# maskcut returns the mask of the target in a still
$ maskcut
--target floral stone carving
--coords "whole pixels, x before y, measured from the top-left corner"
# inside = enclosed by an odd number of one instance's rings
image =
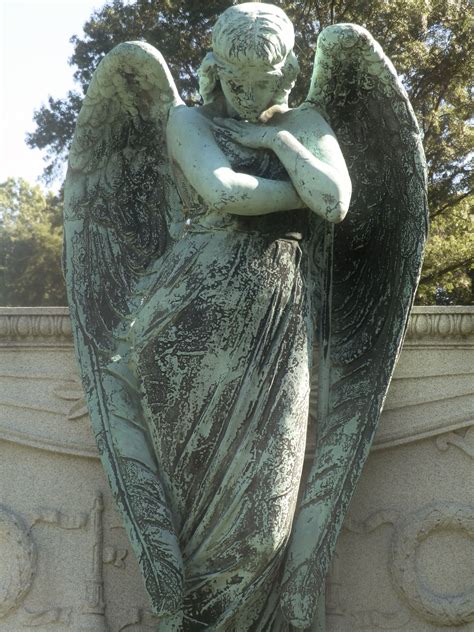
[[[27,529],[20,519],[15,514],[4,507],[0,506],[0,618],[5,617],[20,605],[30,588],[35,574],[36,554],[34,543]]]
[[[417,550],[420,544],[434,533],[441,530],[461,531],[474,540],[474,507],[453,502],[446,502],[430,505],[411,515],[402,523],[397,525],[392,542],[391,572],[394,584],[399,593],[420,616],[439,625],[457,626],[474,620],[474,582],[461,594],[453,595],[436,593],[427,586],[420,576],[417,566]]]

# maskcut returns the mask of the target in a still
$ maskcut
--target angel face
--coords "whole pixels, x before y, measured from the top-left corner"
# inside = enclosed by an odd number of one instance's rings
[[[218,19],[213,29],[212,36],[213,52],[206,55],[199,70],[200,91],[205,105],[211,103],[223,93],[226,101],[229,115],[248,120],[255,121],[262,112],[273,104],[286,105],[298,71],[298,63],[293,51],[294,41],[294,31],[291,22],[280,8],[264,3],[249,2],[229,7]]]
[[[220,84],[226,103],[229,116],[253,122],[258,120],[260,114],[275,103],[275,96],[280,92],[280,77],[273,74],[258,72],[249,69],[248,74],[242,73],[242,76],[235,76],[229,77],[224,74],[219,75]]]

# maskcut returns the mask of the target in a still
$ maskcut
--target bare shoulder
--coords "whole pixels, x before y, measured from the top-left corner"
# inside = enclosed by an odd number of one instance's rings
[[[213,181],[213,174],[216,169],[223,168],[230,168],[230,163],[216,142],[213,134],[212,119],[205,115],[204,107],[188,107],[184,105],[179,105],[171,110],[166,130],[168,155],[170,159],[178,164],[186,177],[195,189],[202,194],[209,181]]]
[[[298,137],[301,135],[307,135],[313,138],[323,136],[327,134],[334,136],[334,132],[316,107],[305,102],[298,107],[287,111],[278,116],[277,120],[275,121],[276,125],[282,129],[286,129]]]
[[[339,152],[339,145],[335,134],[330,126],[316,107],[309,103],[305,102],[298,107],[287,111],[277,116],[274,123],[278,128],[286,130],[290,132],[308,149],[317,156],[324,159],[328,153],[334,155],[334,152]]]
[[[170,112],[166,130],[168,147],[172,154],[183,144],[190,148],[197,143],[198,145],[211,139],[210,121],[203,114],[200,107],[189,107],[183,104],[173,107]]]
[[[187,126],[190,125],[202,124],[204,116],[198,111],[202,108],[196,107],[192,107],[181,104],[171,108],[168,121],[168,131],[172,130],[177,131],[181,130],[183,125]]]

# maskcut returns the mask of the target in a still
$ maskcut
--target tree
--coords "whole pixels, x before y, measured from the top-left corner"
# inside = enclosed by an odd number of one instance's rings
[[[24,180],[10,178],[0,185],[0,304],[29,306],[42,305],[66,305],[65,288],[61,270],[62,231],[62,204],[60,198],[50,193],[45,194],[39,186],[31,186]]]
[[[320,30],[331,23],[342,21],[355,22],[367,27],[382,45],[402,77],[422,128],[429,171],[429,201],[431,213],[431,234],[417,300],[426,303],[438,301],[467,303],[473,300],[474,239],[472,231],[473,182],[469,159],[473,142],[471,77],[473,73],[473,13],[468,0],[319,0],[276,0],[275,4],[285,9],[296,26],[296,47],[302,71],[294,91],[294,103],[304,98],[311,73],[315,43]],[[29,145],[48,150],[49,163],[46,169],[46,177],[52,177],[65,158],[72,136],[76,116],[89,81],[101,58],[119,42],[134,39],[147,41],[160,49],[169,63],[182,95],[190,102],[198,102],[196,70],[210,44],[210,30],[216,15],[234,2],[230,0],[210,0],[204,4],[188,0],[164,0],[158,7],[155,0],[136,0],[133,4],[118,0],[113,0],[94,13],[84,27],[84,35],[72,37],[76,49],[70,61],[76,68],[75,76],[80,89],[61,100],[51,100],[35,114],[37,129],[27,137]]]
[[[47,150],[48,165],[45,170],[46,181],[60,173],[71,142],[77,116],[86,90],[95,69],[104,55],[120,42],[136,40],[147,41],[161,51],[168,63],[181,93],[189,102],[198,101],[196,70],[210,46],[210,32],[216,16],[233,3],[229,0],[210,0],[201,4],[187,0],[162,0],[160,8],[155,0],[136,0],[132,5],[122,0],[110,0],[102,9],[95,11],[83,27],[84,33],[82,38],[75,35],[71,39],[75,49],[69,63],[76,68],[74,77],[79,87],[79,92],[69,92],[65,99],[49,98],[48,105],[40,108],[35,114],[36,130],[28,136],[27,141],[30,146]]]

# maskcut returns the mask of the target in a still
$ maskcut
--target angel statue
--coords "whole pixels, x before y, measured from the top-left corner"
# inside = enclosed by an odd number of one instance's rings
[[[254,2],[230,6],[218,19],[212,32],[212,51],[205,56],[199,71],[202,107],[185,106],[162,56],[153,46],[140,42],[121,43],[102,60],[93,77],[76,124],[65,191],[65,268],[77,355],[99,452],[139,565],[159,631],[275,632],[323,628],[324,580],[346,510],[369,449],[402,340],[419,275],[426,230],[425,162],[418,128],[410,103],[390,61],[365,28],[349,24],[330,26],[319,35],[312,79],[306,101],[292,110],[287,101],[298,71],[292,24],[280,7]],[[306,477],[302,475],[309,413],[316,417],[315,455]],[[315,346],[320,360],[311,363]]]

